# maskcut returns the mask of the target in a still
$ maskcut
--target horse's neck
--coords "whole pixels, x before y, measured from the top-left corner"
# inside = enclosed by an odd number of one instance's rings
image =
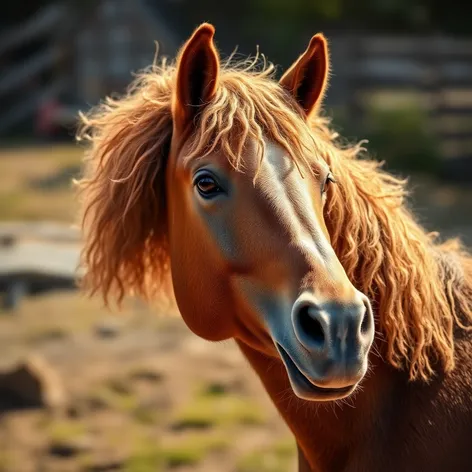
[[[351,398],[337,404],[329,403],[308,402],[297,397],[293,392],[284,367],[281,361],[275,360],[239,341],[238,345],[260,378],[269,395],[287,424],[295,436],[298,444],[314,471],[323,470],[342,470],[345,463],[353,460],[353,454],[359,453],[365,443],[364,438],[369,437],[370,444],[375,439],[375,430],[376,418],[385,418],[385,409],[390,407],[384,403],[392,396],[387,395],[392,376],[385,370],[385,365],[377,366],[375,375],[365,381],[363,389]]]

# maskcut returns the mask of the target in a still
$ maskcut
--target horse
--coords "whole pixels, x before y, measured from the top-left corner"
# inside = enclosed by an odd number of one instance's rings
[[[174,301],[186,325],[196,336],[215,342],[232,339],[249,362],[297,442],[300,472],[472,471],[470,440],[472,429],[472,257],[458,239],[443,240],[423,228],[408,205],[407,181],[387,171],[366,152],[362,142],[345,144],[322,109],[330,72],[329,44],[322,33],[315,34],[304,51],[277,81],[274,65],[264,59],[222,60],[214,41],[215,27],[205,22],[195,29],[172,62],[156,62],[135,76],[125,94],[105,100],[82,115],[78,138],[86,142],[84,173],[78,184],[83,242],[83,291],[119,305],[129,293],[150,300],[166,295]]]

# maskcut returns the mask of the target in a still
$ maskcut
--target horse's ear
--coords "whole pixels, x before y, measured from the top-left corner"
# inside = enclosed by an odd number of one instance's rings
[[[329,63],[328,46],[325,37],[321,34],[316,34],[311,40],[305,52],[294,63],[280,79],[280,84],[288,91],[292,94],[303,110],[307,118],[316,110],[323,99],[328,80],[329,68]]]
[[[173,99],[173,114],[176,125],[182,129],[191,121],[200,110],[203,105],[212,99],[216,92],[218,81],[220,63],[218,54],[213,42],[215,30],[212,25],[205,23],[199,26],[181,50],[177,63],[177,78],[176,87]]]

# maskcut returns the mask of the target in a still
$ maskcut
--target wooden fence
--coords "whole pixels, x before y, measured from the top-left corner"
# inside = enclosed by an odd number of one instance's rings
[[[55,38],[56,32],[65,12],[64,6],[59,2],[44,7],[32,17],[27,19],[22,23],[11,27],[0,34],[0,60],[2,68],[2,74],[0,74],[0,100],[4,102],[0,110],[0,135],[7,134],[10,129],[28,117],[33,116],[41,102],[54,97],[63,91],[67,85],[62,75],[55,74],[57,64],[61,57],[61,46]],[[42,44],[26,57],[16,55],[17,50],[32,43]],[[40,77],[47,73],[55,75],[53,80],[45,81]],[[9,105],[5,106],[5,98],[9,98]]]
[[[363,35],[342,36],[328,34],[331,45],[333,68],[333,75],[328,100],[329,105],[346,107],[350,120],[363,120],[369,107],[380,103],[387,108],[416,104],[429,115],[430,125],[440,140],[442,157],[448,160],[447,165],[454,165],[459,162],[466,164],[468,169],[472,172],[472,39],[462,39],[440,36],[383,36]]]
[[[78,229],[66,227],[58,224],[38,223],[4,223],[0,224],[0,299],[5,310],[14,310],[25,296],[46,292],[51,290],[76,289],[77,278],[83,273],[79,267],[80,249],[80,235]]]

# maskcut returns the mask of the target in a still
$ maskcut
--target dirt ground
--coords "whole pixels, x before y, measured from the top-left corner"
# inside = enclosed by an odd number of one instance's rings
[[[197,339],[176,316],[166,316],[166,307],[147,307],[135,300],[129,300],[121,314],[106,312],[97,300],[88,300],[74,293],[55,293],[27,299],[15,313],[0,313],[0,370],[6,370],[26,358],[34,356],[47,362],[54,374],[59,401],[55,408],[0,409],[0,472],[159,472],[171,470],[177,472],[288,472],[295,469],[295,449],[293,439],[268,399],[258,380],[232,342],[213,344]],[[51,220],[71,223],[75,214],[70,180],[79,171],[80,152],[69,147],[42,148],[0,152],[0,220]],[[412,180],[413,207],[428,230],[439,230],[446,236],[461,235],[467,244],[472,245],[472,189],[437,183],[420,177]]]
[[[162,315],[131,302],[122,314],[113,316],[103,311],[97,301],[88,301],[75,294],[63,293],[27,300],[16,314],[0,316],[0,343],[2,350],[0,366],[6,368],[29,356],[40,356],[56,373],[57,388],[64,399],[54,408],[17,409],[0,413],[0,472],[44,472],[106,471],[147,472],[155,471],[284,472],[295,469],[294,443],[262,389],[257,378],[249,369],[233,342],[213,344],[203,341],[191,334],[178,317]]]
[[[0,313],[0,374],[32,356],[46,362],[54,374],[53,389],[61,400],[58,408],[0,409],[0,472],[57,472],[90,471],[159,472],[164,470],[214,472],[284,472],[295,469],[294,442],[269,401],[258,380],[232,342],[215,344],[206,343],[190,333],[179,318],[166,316],[167,307],[146,307],[132,300],[121,314],[106,312],[97,300],[86,300],[77,293],[57,293],[26,299],[15,313]],[[71,179],[79,175],[82,153],[76,146],[40,146],[0,150],[0,221],[51,221],[73,225],[76,211]]]

